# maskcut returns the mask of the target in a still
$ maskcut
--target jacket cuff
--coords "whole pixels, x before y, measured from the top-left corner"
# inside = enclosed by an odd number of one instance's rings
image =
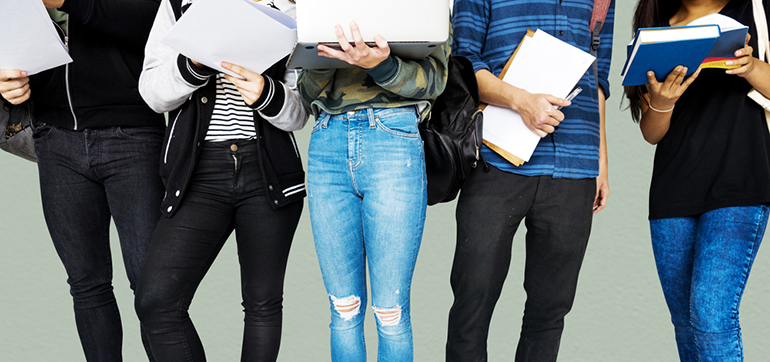
[[[386,83],[391,80],[397,75],[398,69],[398,62],[393,56],[389,56],[388,58],[376,66],[365,71],[374,79],[376,83],[381,84]]]
[[[199,69],[194,65],[190,59],[181,54],[179,54],[177,61],[179,71],[185,81],[194,86],[203,86],[208,81],[209,77],[218,73],[216,70],[206,67]]]
[[[258,111],[267,117],[276,117],[283,107],[285,98],[284,87],[275,81],[270,77],[266,75],[262,75],[265,84],[264,85],[263,90],[260,96],[254,103],[249,105],[252,108]]]

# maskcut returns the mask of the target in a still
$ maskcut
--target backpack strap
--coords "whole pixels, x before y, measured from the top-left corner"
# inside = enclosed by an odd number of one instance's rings
[[[598,98],[598,90],[599,86],[598,79],[598,51],[600,44],[600,33],[608,12],[612,0],[594,0],[592,16],[589,27],[591,34],[590,54],[594,56],[596,59],[593,64],[593,71],[597,89],[597,100]]]

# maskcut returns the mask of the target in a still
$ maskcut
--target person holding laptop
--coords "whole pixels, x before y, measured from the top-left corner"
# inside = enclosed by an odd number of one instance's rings
[[[482,102],[510,108],[518,112],[531,131],[542,137],[529,162],[516,167],[487,147],[482,148],[483,159],[492,167],[477,167],[464,182],[457,205],[457,243],[450,282],[454,293],[454,302],[449,313],[446,360],[454,362],[487,361],[487,337],[493,312],[509,269],[513,236],[523,219],[527,228],[524,285],[527,296],[515,361],[556,362],[566,314],[570,311],[575,297],[579,272],[587,246],[593,215],[605,207],[609,193],[607,178],[607,155],[604,125],[604,102],[609,93],[608,73],[610,65],[613,29],[614,1],[610,3],[607,18],[601,31],[598,52],[598,80],[591,69],[577,83],[583,90],[571,103],[548,94],[532,94],[502,81],[497,77],[529,29],[540,29],[567,43],[588,52],[592,42],[589,23],[594,5],[593,0],[544,0],[522,1],[494,0],[454,0],[454,52],[472,60]],[[509,72],[525,72],[527,69],[510,69]]]
[[[309,145],[308,188],[310,213],[316,249],[331,308],[331,355],[333,361],[366,361],[363,322],[367,304],[366,265],[369,265],[372,304],[379,334],[378,361],[413,361],[413,347],[410,317],[410,287],[422,235],[427,204],[426,183],[423,149],[417,124],[430,113],[430,100],[436,98],[445,88],[450,38],[424,59],[408,60],[392,55],[387,40],[380,36],[373,36],[377,45],[369,46],[363,41],[355,21],[350,26],[354,44],[350,44],[340,25],[335,28],[340,50],[318,44],[318,55],[342,60],[355,67],[344,69],[303,70],[298,83],[305,106],[311,110],[316,120]]]
[[[148,40],[144,66],[139,83],[140,94],[156,112],[169,112],[169,126],[163,145],[160,171],[165,185],[166,194],[161,207],[163,215],[158,222],[140,276],[136,299],[136,311],[145,329],[155,361],[206,361],[203,345],[187,312],[195,292],[229,236],[235,230],[240,268],[242,303],[245,314],[241,361],[273,362],[277,359],[281,339],[283,290],[287,261],[294,234],[301,215],[305,193],[303,167],[292,131],[302,128],[309,118],[294,85],[297,72],[286,70],[284,58],[259,75],[227,62],[221,65],[244,78],[239,79],[204,66],[167,47],[161,40],[188,8],[192,0],[163,0]],[[292,0],[277,0],[268,4],[290,14],[294,8]]]

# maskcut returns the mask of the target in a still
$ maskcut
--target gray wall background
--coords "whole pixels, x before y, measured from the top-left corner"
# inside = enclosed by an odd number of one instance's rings
[[[559,361],[613,362],[672,361],[677,359],[673,330],[657,278],[649,238],[647,215],[647,198],[654,147],[645,143],[627,111],[621,110],[620,68],[625,60],[624,45],[631,39],[630,24],[633,1],[618,1],[610,97],[607,108],[607,128],[609,148],[611,196],[607,208],[595,217],[592,235],[582,272],[575,307],[567,317]],[[0,221],[0,361],[84,361],[76,331],[65,272],[53,248],[42,216],[35,165],[3,153],[0,157]],[[453,300],[448,280],[454,248],[454,203],[429,207],[422,247],[414,276],[412,307],[416,361],[443,361],[447,314]],[[291,251],[286,280],[283,341],[279,361],[329,361],[328,337],[329,307],[315,255],[308,216],[306,208]],[[204,280],[193,302],[190,312],[211,361],[239,361],[242,329],[238,266],[234,241],[230,239]],[[514,255],[505,289],[496,309],[489,337],[489,355],[491,361],[512,360],[516,345],[525,296],[521,286],[524,256],[523,224],[514,242]],[[741,313],[746,361],[766,361],[770,351],[766,336],[770,322],[770,314],[764,310],[770,300],[770,261],[765,250],[759,254],[743,300]],[[123,316],[125,361],[145,361],[138,333],[138,322],[132,308],[133,297],[126,279],[115,234],[113,229],[114,287]],[[372,313],[368,311],[366,328],[370,360],[375,361],[377,339]],[[310,132],[309,127],[297,134],[301,149],[307,147]]]

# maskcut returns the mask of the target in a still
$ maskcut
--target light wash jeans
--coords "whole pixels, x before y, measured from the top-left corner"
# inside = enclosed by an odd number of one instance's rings
[[[662,287],[672,318],[681,362],[743,362],[743,356],[739,317],[739,308],[742,295],[754,260],[763,237],[768,219],[768,205],[720,208],[697,216],[650,220],[653,250]]]
[[[322,112],[314,128],[309,147],[308,176],[309,208],[317,254],[331,306],[331,352],[333,361],[366,361],[363,323],[367,304],[366,265],[368,261],[373,306],[379,338],[378,361],[413,361],[413,348],[410,315],[410,288],[423,230],[427,201],[423,148],[417,127],[419,117],[414,107],[368,109],[336,115]]]

